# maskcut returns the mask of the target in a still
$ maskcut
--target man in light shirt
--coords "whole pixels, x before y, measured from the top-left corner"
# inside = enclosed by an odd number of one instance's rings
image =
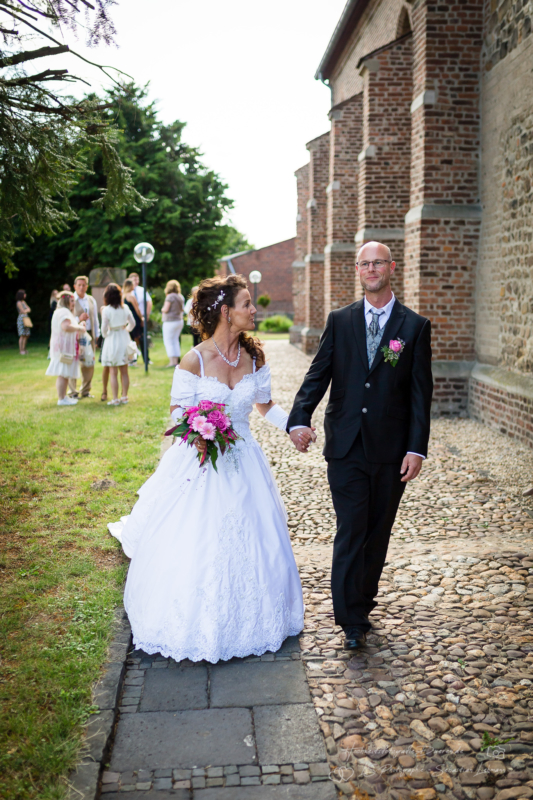
[[[152,300],[150,294],[146,291],[146,297],[148,310],[146,315],[145,313],[144,302],[144,289],[140,284],[139,274],[132,272],[128,277],[134,284],[134,288],[133,293],[134,293],[142,315],[147,321],[151,315],[152,307]]]
[[[368,617],[377,604],[375,600],[396,513],[407,482],[417,477],[427,454],[432,389],[430,321],[400,303],[394,296],[390,283],[396,266],[388,246],[377,242],[368,242],[358,252],[357,270],[365,295],[363,299],[330,313],[315,357],[294,402],[286,429],[297,449],[304,453],[315,436],[311,423],[313,412],[331,384],[329,400],[325,413],[325,457],[328,463],[328,478],[337,519],[337,532],[334,544],[331,582],[335,622],[345,630],[345,650],[356,650],[364,645],[367,631],[372,629]]]
[[[82,379],[82,384],[79,394],[77,390],[77,379],[69,378],[69,397],[91,398],[91,385],[94,372],[94,353],[97,340],[100,334],[97,305],[95,299],[86,293],[90,282],[86,276],[78,276],[74,282],[74,298],[75,302],[74,313],[79,322],[85,322],[86,331],[91,337],[90,345],[92,350],[92,357],[88,366],[82,361],[80,362]]]

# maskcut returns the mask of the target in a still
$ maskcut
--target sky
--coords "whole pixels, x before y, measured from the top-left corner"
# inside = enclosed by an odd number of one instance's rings
[[[296,184],[293,172],[309,160],[304,144],[329,129],[330,90],[313,77],[344,6],[346,0],[224,0],[120,0],[112,14],[117,30],[118,48],[100,47],[89,50],[67,37],[73,48],[95,61],[116,66],[132,76],[137,84],[150,83],[150,98],[157,100],[161,119],[167,123],[178,119],[187,123],[183,137],[188,144],[201,148],[204,163],[217,172],[228,185],[228,195],[236,202],[229,219],[257,248],[295,236]],[[100,73],[70,55],[53,58],[55,68],[63,58],[70,71],[89,80],[96,90],[102,85]]]

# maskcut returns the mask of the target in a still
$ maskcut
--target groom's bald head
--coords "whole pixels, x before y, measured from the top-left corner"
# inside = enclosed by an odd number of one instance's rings
[[[392,256],[390,248],[386,245],[375,241],[371,241],[364,244],[359,250],[357,256],[357,262],[365,260],[384,259],[392,262]],[[372,251],[373,255],[369,255]]]

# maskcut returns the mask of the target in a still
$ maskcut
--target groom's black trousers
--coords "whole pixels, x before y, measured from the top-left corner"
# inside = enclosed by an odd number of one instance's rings
[[[400,463],[384,464],[369,462],[365,455],[360,433],[347,455],[341,459],[328,459],[328,478],[337,519],[337,532],[334,543],[331,581],[335,623],[346,630],[354,626],[369,630],[368,615],[377,604],[374,599],[378,591],[379,580],[384,565],[392,527],[405,486],[401,481]]]

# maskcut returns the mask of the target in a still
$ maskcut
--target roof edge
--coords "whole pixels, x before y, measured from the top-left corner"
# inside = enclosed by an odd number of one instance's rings
[[[315,79],[323,81],[327,80],[330,76],[333,68],[345,47],[353,30],[357,24],[370,0],[348,0],[335,29],[317,70],[315,74]]]

